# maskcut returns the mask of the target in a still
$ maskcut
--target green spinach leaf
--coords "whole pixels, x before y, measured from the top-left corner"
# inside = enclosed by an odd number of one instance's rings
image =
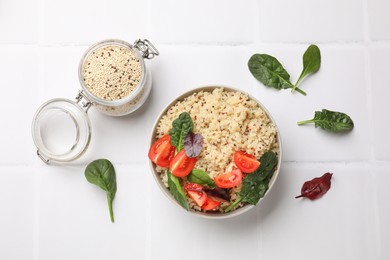
[[[318,46],[314,45],[310,45],[305,52],[303,56],[303,70],[299,78],[292,89],[293,92],[297,87],[300,82],[307,76],[317,72],[320,68],[321,62],[321,55]]]
[[[193,122],[188,112],[184,112],[179,115],[179,117],[175,119],[172,123],[172,128],[169,133],[171,138],[171,144],[176,147],[176,151],[180,151],[183,147],[184,140],[187,134],[192,131],[193,126]]]
[[[86,168],[84,173],[87,180],[91,183],[96,185],[105,191],[106,191],[107,200],[109,209],[110,217],[111,221],[114,222],[114,218],[112,205],[117,189],[116,176],[114,168],[112,164],[109,160],[105,159],[98,159],[88,164]]]
[[[266,54],[255,54],[251,56],[248,62],[248,66],[250,71],[255,78],[266,86],[274,88],[279,90],[282,89],[294,88],[294,85],[290,81],[290,76],[279,61],[274,57],[270,55]],[[300,89],[296,88],[297,91],[306,96],[306,93]]]
[[[189,206],[186,195],[180,183],[179,179],[175,176],[168,170],[167,172],[168,182],[168,186],[171,193],[176,200],[179,204],[180,205],[187,210],[189,210]]]
[[[204,171],[200,169],[193,169],[191,173],[187,176],[187,180],[191,183],[195,183],[199,184],[203,186],[207,186],[212,189],[215,188],[216,185],[213,179]]]
[[[315,111],[315,115],[313,119],[297,122],[298,125],[303,125],[309,123],[314,123],[315,127],[319,127],[325,130],[332,132],[345,132],[350,131],[354,128],[354,124],[352,119],[346,114],[341,112],[331,111],[326,109],[322,109],[322,111]]]
[[[235,201],[225,209],[225,212],[228,212],[235,208],[240,202],[246,202],[250,204],[256,205],[258,202],[265,194],[268,189],[270,181],[276,168],[278,162],[277,155],[271,151],[266,151],[263,155],[259,160],[260,164],[259,168],[254,172],[245,176],[243,180],[242,187],[241,191],[238,194],[238,199]]]

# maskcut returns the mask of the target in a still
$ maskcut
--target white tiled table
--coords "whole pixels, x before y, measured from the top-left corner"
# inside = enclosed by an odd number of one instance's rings
[[[1,102],[0,169],[1,184],[0,195],[0,259],[8,260],[107,259],[242,259],[354,259],[390,259],[390,190],[390,134],[390,2],[386,0],[337,0],[319,1],[307,0],[187,1],[61,0],[1,0],[0,5],[0,67],[2,98]],[[211,84],[233,86],[249,93],[261,100],[277,121],[282,136],[284,157],[280,176],[270,194],[253,210],[233,219],[214,221],[192,216],[167,201],[155,183],[148,168],[147,155],[149,134],[155,119],[163,107],[175,97],[194,87]],[[148,38],[159,48],[161,55],[148,63],[152,71],[154,84],[150,98],[142,108],[130,116],[115,118],[102,115],[92,108],[89,113],[93,126],[92,144],[85,156],[68,166],[46,166],[36,157],[30,131],[31,121],[38,106],[48,99],[59,97],[73,99],[79,88],[77,66],[83,52],[93,43],[108,38],[118,38],[131,42],[138,38]],[[308,93],[307,97],[264,87],[250,75],[246,63],[252,53],[268,53],[280,59],[295,81],[300,72],[302,54],[310,43],[318,44],[322,54],[322,66],[317,74],[305,80],[301,86]],[[115,224],[110,224],[104,193],[86,181],[83,172],[87,162],[102,157],[111,159],[117,171],[118,191],[114,202]],[[296,121],[312,118],[314,111],[324,108],[346,112],[354,119],[355,129],[347,135],[333,135],[310,126],[296,127]],[[332,189],[318,201],[295,200],[303,182],[329,171],[334,173]]]

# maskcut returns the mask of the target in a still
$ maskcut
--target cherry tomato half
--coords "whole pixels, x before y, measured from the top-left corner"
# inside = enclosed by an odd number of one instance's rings
[[[194,167],[197,160],[196,158],[191,158],[186,155],[184,149],[182,149],[179,153],[175,155],[175,156],[171,161],[169,167],[170,170],[173,175],[177,177],[184,177],[186,176],[191,172]]]
[[[237,151],[234,155],[234,160],[235,164],[242,172],[247,173],[252,173],[259,167],[260,163],[254,156],[241,151]]]
[[[202,207],[205,203],[207,199],[207,195],[203,190],[202,186],[198,184],[194,183],[188,183],[183,187],[189,197],[200,207]]]
[[[161,167],[168,167],[174,155],[175,151],[175,147],[171,145],[170,140],[170,135],[166,135],[154,142],[150,148],[148,155],[149,159],[157,165]]]
[[[204,203],[201,207],[202,209],[207,210],[212,210],[219,206],[221,202],[216,200],[211,199],[213,198],[207,197],[205,202]]]
[[[240,169],[236,169],[232,171],[227,173],[221,174],[213,178],[217,186],[221,188],[230,188],[234,187],[238,185],[242,182],[243,175]]]

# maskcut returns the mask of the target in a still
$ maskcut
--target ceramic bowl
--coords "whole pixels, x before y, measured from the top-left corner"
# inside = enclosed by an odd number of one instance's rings
[[[223,90],[240,92],[246,95],[253,100],[257,102],[270,119],[275,125],[277,132],[277,140],[279,144],[278,160],[278,164],[273,176],[270,181],[268,189],[264,197],[260,200],[256,206],[261,205],[261,200],[266,196],[272,188],[279,174],[282,158],[282,146],[281,142],[280,133],[274,120],[268,110],[257,99],[250,95],[240,90],[231,87],[221,86],[205,86],[203,87],[195,88],[181,95],[176,98],[165,107],[157,118],[154,124],[149,142],[149,148],[156,140],[156,131],[158,124],[162,117],[166,114],[167,110],[178,102],[191,95],[197,92],[201,91],[205,91],[212,92],[216,88],[223,88]],[[254,205],[246,205],[242,207],[230,212],[224,213],[208,212],[204,212],[189,210],[188,212],[205,218],[216,219],[221,219],[234,217],[242,214],[250,210],[255,207]],[[159,174],[156,170],[156,166],[153,162],[149,161],[151,171],[156,182],[158,186],[164,195],[173,203],[182,209],[185,210],[184,208],[180,206],[172,195],[169,190],[164,184]]]

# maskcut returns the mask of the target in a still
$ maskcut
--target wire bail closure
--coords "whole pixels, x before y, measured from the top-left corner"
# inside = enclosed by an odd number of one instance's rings
[[[76,99],[76,102],[79,103],[81,102],[82,107],[85,108],[85,112],[87,113],[89,109],[93,104],[94,103],[90,102],[82,90],[80,90],[78,94],[75,99]],[[84,99],[86,101],[81,101]]]
[[[36,153],[39,158],[46,164],[50,164],[50,160],[46,158],[41,154],[39,149],[37,149]]]
[[[137,39],[134,43],[134,47],[140,51],[142,55],[143,58],[150,59],[154,58],[154,57],[159,55],[159,51],[157,49],[149,40],[145,39],[141,40],[142,39]]]

